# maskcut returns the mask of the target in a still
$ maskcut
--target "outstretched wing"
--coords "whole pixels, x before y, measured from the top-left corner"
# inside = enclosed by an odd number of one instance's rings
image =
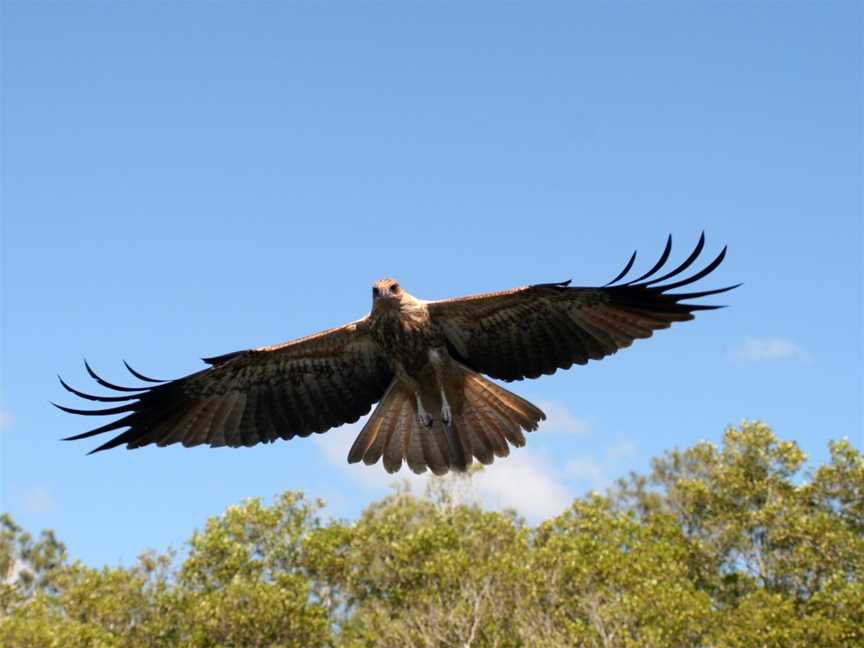
[[[451,354],[472,369],[506,381],[533,378],[578,364],[586,364],[589,359],[600,359],[630,345],[634,339],[650,337],[654,330],[667,328],[674,322],[692,320],[694,311],[721,308],[717,306],[682,303],[687,300],[725,292],[738,286],[698,292],[672,293],[667,292],[694,283],[717,268],[725,256],[726,248],[705,268],[688,278],[669,283],[662,283],[681,274],[693,264],[704,247],[704,232],[692,254],[675,269],[660,276],[656,276],[669,258],[671,250],[671,235],[658,262],[646,274],[625,283],[619,283],[630,270],[635,260],[635,252],[622,272],[605,287],[569,287],[570,282],[534,285],[505,291],[427,303],[431,318],[445,333]]]
[[[124,395],[95,396],[73,389],[60,378],[63,387],[83,399],[124,404],[99,410],[81,410],[57,405],[64,411],[84,415],[125,415],[111,423],[67,439],[76,440],[123,428],[129,428],[92,452],[100,451],[124,444],[131,449],[154,443],[160,446],[180,442],[184,445],[243,446],[323,432],[341,424],[355,421],[370,410],[372,404],[380,399],[392,378],[392,371],[386,357],[371,339],[364,319],[353,323],[283,344],[233,353],[205,360],[211,367],[177,380],[161,381],[148,378],[126,366],[135,377],[153,384],[134,388],[117,386],[102,379],[87,364],[87,371],[99,384]]]

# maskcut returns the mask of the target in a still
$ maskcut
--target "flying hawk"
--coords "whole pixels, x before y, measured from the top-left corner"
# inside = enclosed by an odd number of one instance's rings
[[[689,277],[668,283],[692,265],[704,248],[704,233],[690,256],[675,269],[657,277],[671,253],[671,235],[657,264],[638,278],[621,283],[634,264],[635,251],[621,273],[603,287],[571,287],[570,281],[532,285],[515,289],[439,301],[424,301],[411,295],[393,278],[374,282],[371,313],[352,323],[278,345],[267,346],[204,359],[209,367],[178,380],[161,381],[144,376],[125,364],[132,375],[150,386],[124,387],[107,382],[84,363],[95,382],[122,395],[96,396],[76,390],[60,379],[65,390],[90,401],[121,403],[104,409],[85,410],[56,406],[67,412],[84,415],[124,415],[119,419],[66,440],[76,440],[128,427],[92,452],[124,445],[128,448],[173,444],[239,447],[319,433],[360,418],[379,402],[351,447],[347,461],[374,464],[381,458],[386,471],[393,473],[406,461],[411,470],[420,474],[428,468],[436,474],[465,470],[475,458],[485,465],[509,454],[509,445],[525,446],[524,431],[534,431],[545,417],[541,409],[483,376],[509,381],[532,378],[602,358],[676,322],[693,319],[693,312],[721,307],[682,302],[724,292],[738,286],[695,292],[668,292],[696,282],[716,269],[725,257],[726,248],[702,270]]]

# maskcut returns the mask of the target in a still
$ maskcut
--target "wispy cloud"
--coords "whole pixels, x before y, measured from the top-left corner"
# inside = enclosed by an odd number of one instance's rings
[[[565,403],[558,401],[546,401],[540,400],[535,403],[543,410],[547,417],[546,421],[541,423],[544,436],[550,433],[561,433],[584,437],[590,434],[590,423],[585,419],[574,415]]]
[[[567,465],[567,474],[573,479],[577,481],[586,483],[591,489],[598,490],[604,486],[607,481],[605,468],[598,460],[591,456],[580,456],[570,460]]]
[[[57,507],[56,500],[46,488],[42,487],[35,487],[23,494],[21,500],[22,507],[25,512],[32,514],[40,514],[51,513],[55,511]]]
[[[583,483],[593,490],[601,490],[609,485],[613,480],[613,476],[621,473],[621,462],[635,459],[638,455],[638,447],[631,441],[623,440],[606,449],[601,459],[586,455],[574,457],[567,462],[566,472],[571,479]]]
[[[623,440],[608,448],[606,455],[607,460],[612,461],[632,460],[636,458],[639,453],[637,445],[631,441]]]
[[[812,359],[809,353],[796,343],[786,338],[746,338],[742,345],[731,350],[730,355],[735,360],[749,362],[763,362],[787,360],[796,360],[809,363]]]
[[[7,430],[12,426],[14,419],[11,413],[4,407],[0,407],[0,432],[3,432]]]

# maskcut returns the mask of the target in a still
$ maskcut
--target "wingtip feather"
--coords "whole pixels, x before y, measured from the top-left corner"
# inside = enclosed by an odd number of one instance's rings
[[[150,377],[146,376],[135,370],[131,367],[124,358],[122,361],[127,370],[135,377],[141,380],[146,382],[157,383],[163,383],[167,381],[160,379],[154,379]]]
[[[144,387],[132,388],[119,386],[103,379],[94,371],[85,358],[84,361],[85,367],[88,373],[96,382],[104,387],[117,391],[126,392],[134,392],[145,391],[150,388]]]
[[[602,287],[607,287],[614,284],[625,276],[629,272],[633,265],[635,261],[637,255],[637,251],[635,249],[628,262],[625,266],[623,270],[613,279]]]

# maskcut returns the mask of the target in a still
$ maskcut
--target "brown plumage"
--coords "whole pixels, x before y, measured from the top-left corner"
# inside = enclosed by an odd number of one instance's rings
[[[727,291],[737,286],[697,292],[668,293],[709,275],[723,260],[726,248],[699,273],[667,284],[691,266],[704,248],[704,234],[689,257],[672,271],[657,277],[671,253],[671,236],[658,263],[639,278],[620,284],[633,265],[635,254],[615,280],[602,287],[571,287],[569,282],[540,284],[494,293],[430,302],[414,298],[390,278],[373,284],[373,308],[366,317],[346,325],[286,343],[204,359],[211,367],[177,380],[160,382],[126,367],[146,386],[130,388],[107,383],[85,363],[88,373],[99,384],[123,395],[97,396],[75,390],[61,379],[62,387],[84,399],[118,404],[98,411],[57,406],[64,411],[84,415],[122,415],[119,419],[68,439],[78,439],[127,428],[92,452],[120,446],[170,445],[248,446],[317,433],[357,420],[380,401],[353,444],[347,461],[374,464],[381,459],[387,472],[396,472],[405,461],[413,472],[465,470],[475,458],[486,465],[525,444],[524,431],[534,431],[545,416],[539,408],[481,375],[509,381],[536,377],[605,357],[676,322],[692,319],[695,311],[721,308],[681,302]]]

